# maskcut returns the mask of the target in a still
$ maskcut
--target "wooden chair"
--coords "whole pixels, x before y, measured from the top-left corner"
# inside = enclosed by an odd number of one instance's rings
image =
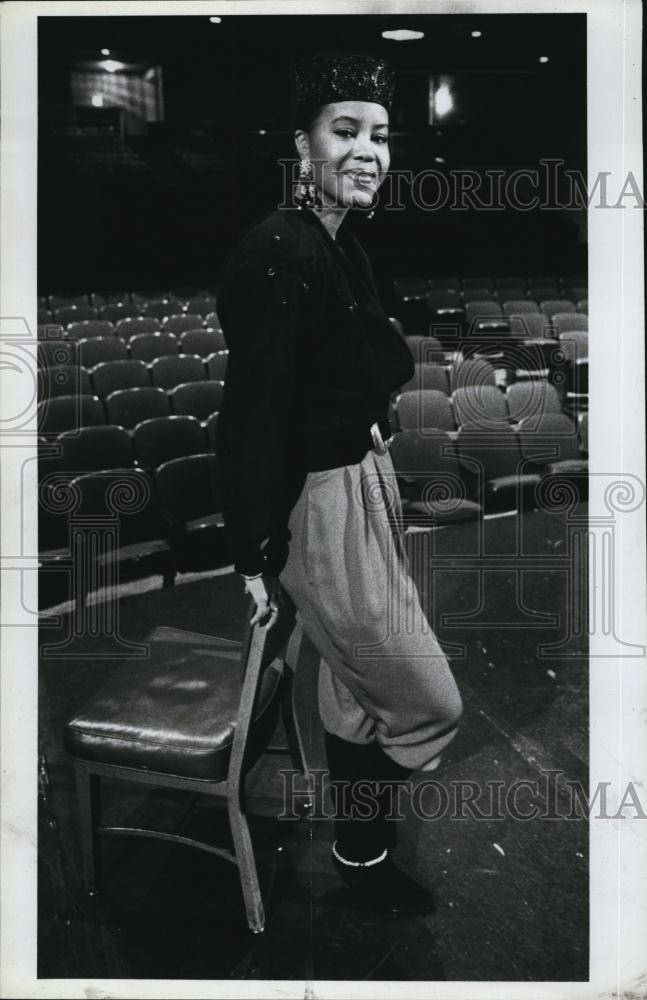
[[[99,836],[105,834],[145,836],[193,846],[238,865],[248,925],[255,934],[264,929],[265,917],[245,805],[245,776],[264,752],[289,753],[294,767],[301,772],[309,786],[309,776],[294,707],[294,674],[303,636],[288,595],[271,630],[250,624],[254,605],[251,598],[242,642],[160,627],[148,635],[149,657],[126,662],[65,726],[65,747],[74,760],[80,818],[83,873],[87,891],[94,892],[99,880]],[[172,832],[126,826],[101,826],[101,781],[103,777],[209,795],[225,795],[234,851]],[[283,719],[288,747],[269,746],[280,713]]]

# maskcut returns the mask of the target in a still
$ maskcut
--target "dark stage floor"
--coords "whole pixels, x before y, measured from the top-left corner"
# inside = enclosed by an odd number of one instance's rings
[[[435,891],[436,912],[424,918],[396,920],[353,908],[329,861],[332,826],[329,820],[278,821],[282,798],[281,758],[264,757],[248,779],[250,813],[267,918],[264,934],[248,933],[235,868],[216,858],[184,847],[131,838],[109,838],[104,842],[105,886],[100,896],[90,899],[82,892],[73,776],[61,740],[63,722],[119,663],[106,639],[76,640],[61,658],[42,658],[40,674],[41,778],[40,788],[39,977],[193,979],[560,981],[588,979],[588,820],[563,818],[570,808],[565,782],[580,782],[586,789],[588,749],[586,629],[570,620],[569,609],[586,604],[586,574],[570,566],[574,530],[583,525],[587,509],[580,507],[568,515],[536,513],[447,528],[434,533],[431,553],[429,534],[412,537],[412,562],[423,602],[452,663],[466,707],[461,731],[444,755],[444,766],[431,777],[454,790],[474,781],[486,789],[477,800],[483,814],[493,811],[488,789],[504,795],[514,781],[539,782],[520,789],[516,802],[521,813],[537,804],[549,818],[493,818],[444,814],[432,821],[410,815],[402,827],[397,853],[400,864]],[[122,636],[137,642],[160,623],[230,637],[239,637],[246,605],[239,578],[227,575],[125,598],[120,606]],[[321,728],[315,707],[317,656],[308,643],[300,666],[299,689],[311,768],[325,768]],[[183,805],[176,793],[157,793],[142,800],[131,790],[119,800],[121,813],[142,810],[170,823]],[[221,829],[224,812],[212,804],[197,808],[190,822],[211,832]],[[59,642],[70,624],[65,618],[59,626],[42,629],[41,644]],[[419,560],[420,553],[432,554],[433,577]],[[107,808],[114,813],[117,799],[108,795]]]

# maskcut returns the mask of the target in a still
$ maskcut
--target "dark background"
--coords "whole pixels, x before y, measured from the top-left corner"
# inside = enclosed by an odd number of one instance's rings
[[[207,16],[39,18],[39,292],[214,284],[239,232],[279,203],[283,175],[276,161],[294,154],[289,124],[290,62],[311,52],[335,48],[369,50],[388,57],[398,73],[391,132],[393,170],[538,169],[540,159],[564,159],[564,169],[586,171],[586,15],[337,16],[223,16],[221,24],[212,24]],[[577,273],[586,271],[585,213],[560,209],[523,211],[441,210],[424,212],[411,205],[405,213],[378,211],[372,222],[355,214],[350,220],[369,253],[384,288],[399,275]],[[104,109],[74,109],[69,76],[78,61],[101,59],[100,48],[110,48],[110,58],[162,66],[165,119],[132,136],[115,133]],[[461,115],[439,128],[427,123],[428,74],[453,76]],[[425,31],[425,38],[411,43],[382,40],[381,31],[399,26]],[[89,136],[70,136],[70,123],[90,123]],[[107,134],[97,143],[96,128],[99,123]]]

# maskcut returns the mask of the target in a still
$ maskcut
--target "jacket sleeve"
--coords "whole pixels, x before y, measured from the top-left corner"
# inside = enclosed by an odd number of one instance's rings
[[[299,261],[273,266],[257,255],[230,269],[220,293],[218,310],[229,352],[223,401],[217,426],[216,449],[223,492],[223,516],[233,548],[235,571],[253,576],[267,568],[262,543],[275,532],[280,521],[281,497],[294,460],[295,411],[298,388],[298,358],[307,319],[309,286],[306,262]]]

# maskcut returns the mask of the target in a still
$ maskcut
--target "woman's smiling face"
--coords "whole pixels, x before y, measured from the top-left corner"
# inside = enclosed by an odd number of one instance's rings
[[[362,101],[346,101],[323,105],[308,133],[298,131],[295,136],[297,148],[301,157],[308,157],[312,164],[316,186],[325,205],[349,208],[370,206],[389,168],[390,158],[388,143],[388,114],[381,105]]]

